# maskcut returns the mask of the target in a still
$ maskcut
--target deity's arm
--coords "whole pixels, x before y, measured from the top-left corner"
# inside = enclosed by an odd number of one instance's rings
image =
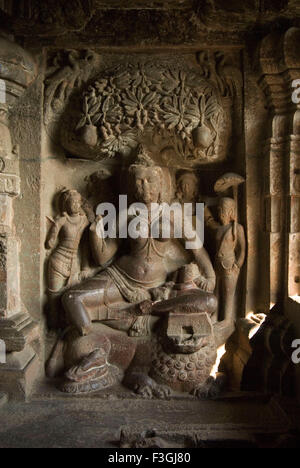
[[[207,252],[204,247],[197,249],[192,249],[192,251],[195,261],[199,268],[200,272],[204,277],[200,284],[205,291],[209,292],[213,292],[215,288],[216,280],[216,276],[211,261]]]
[[[82,198],[82,208],[87,218],[87,222],[88,224],[94,222],[95,220],[95,214],[92,205],[86,199]]]
[[[210,210],[207,206],[205,206],[204,213],[204,218],[205,226],[206,226],[211,229],[216,229],[220,227],[220,223],[214,219],[214,218]]]
[[[118,239],[110,238],[105,238],[99,235],[97,231],[97,217],[96,220],[91,224],[89,232],[90,245],[94,261],[97,265],[102,266],[108,263],[116,254],[119,247],[119,243]]]
[[[237,229],[237,234],[236,255],[236,265],[240,268],[241,268],[245,260],[246,248],[246,241],[245,236],[244,229],[242,225],[238,224]]]
[[[200,282],[201,288],[208,292],[213,292],[215,285],[216,281],[216,277],[211,261],[207,252],[203,246],[203,239],[201,239],[200,234],[197,229],[194,225],[193,220],[189,219],[189,217],[184,218],[183,231],[183,237],[185,241],[186,248],[188,248],[191,252],[203,278],[202,278]]]

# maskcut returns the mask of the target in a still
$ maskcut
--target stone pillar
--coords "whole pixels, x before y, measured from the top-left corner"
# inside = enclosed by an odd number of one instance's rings
[[[299,29],[291,28],[285,34],[273,33],[267,36],[262,42],[260,50],[261,77],[260,82],[266,96],[270,112],[271,126],[272,130],[266,143],[264,186],[265,220],[269,257],[269,297],[270,303],[277,303],[292,295],[299,294],[300,290],[299,234],[300,226],[299,216],[300,186],[297,188],[300,175],[299,155],[300,145],[300,118],[299,105],[292,103],[293,90],[292,85],[293,80],[300,77],[300,55],[296,49],[299,42]]]
[[[300,91],[291,101],[291,128],[289,156],[287,161],[288,171],[287,197],[288,199],[288,220],[287,257],[287,268],[286,273],[287,293],[287,297],[300,296]],[[289,93],[292,97],[295,93],[295,88],[293,84],[296,80],[300,80],[300,55],[299,51],[300,35],[300,28],[290,28],[285,37],[285,61],[288,69],[287,80],[289,87]]]
[[[18,152],[12,145],[8,116],[10,110],[36,76],[35,65],[32,58],[22,49],[18,45],[0,37],[0,180],[0,339],[5,343],[6,353],[6,363],[0,364],[0,390],[15,398],[23,399],[29,396],[38,368],[38,360],[31,345],[33,341],[38,339],[38,326],[32,320],[22,303],[20,289],[19,240],[15,231],[13,205],[14,199],[20,195],[20,185]]]

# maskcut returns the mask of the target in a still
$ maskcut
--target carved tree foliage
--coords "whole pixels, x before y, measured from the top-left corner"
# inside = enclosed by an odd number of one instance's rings
[[[181,160],[193,162],[207,162],[224,159],[231,131],[230,96],[223,97],[216,83],[204,76],[200,67],[191,69],[162,63],[147,62],[149,63],[131,63],[103,72],[81,97],[81,113],[73,128],[66,132],[64,127],[62,134],[62,144],[75,155],[95,159],[111,158],[118,155],[127,156],[139,143],[145,134],[157,135],[168,141]]]

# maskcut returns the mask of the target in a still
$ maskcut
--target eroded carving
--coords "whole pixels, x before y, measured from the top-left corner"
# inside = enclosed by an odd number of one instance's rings
[[[222,258],[216,266],[217,282],[222,286],[226,294],[220,295],[220,306],[215,295],[216,275],[207,251],[201,246],[188,252],[173,236],[179,217],[174,213],[171,219],[172,228],[169,237],[163,236],[164,210],[158,210],[156,220],[160,228],[158,237],[152,237],[150,228],[147,236],[142,235],[125,240],[122,246],[119,238],[99,237],[97,226],[101,216],[92,221],[89,229],[90,245],[95,263],[102,270],[94,276],[64,292],[62,299],[65,323],[68,327],[64,336],[64,345],[61,337],[47,365],[47,374],[53,376],[63,350],[65,377],[61,388],[65,392],[77,394],[97,391],[121,382],[133,390],[141,397],[169,398],[174,391],[189,392],[200,398],[214,396],[221,391],[220,382],[210,375],[216,359],[217,348],[231,333],[235,316],[233,300],[239,271],[243,264],[245,253],[245,239],[242,226],[237,223],[236,211],[236,186],[245,180],[237,174],[225,174],[214,186],[218,192],[234,189],[235,200],[223,196],[220,200],[220,222],[214,220],[211,213],[206,216],[206,221],[217,235],[217,258]],[[140,146],[134,161],[125,171],[122,179],[127,181],[129,198],[150,208],[151,203],[159,203],[176,198],[181,203],[195,203],[198,198],[198,180],[196,174],[190,171],[178,172],[177,188],[173,187],[166,198],[166,169],[156,164],[145,146]],[[73,194],[68,216],[59,217],[55,224],[62,222],[70,233],[65,237],[74,239],[83,228],[78,223],[82,200],[75,190],[66,193]],[[99,171],[89,178],[89,193],[96,199],[91,187],[98,177],[110,180],[111,173]],[[68,274],[62,278],[66,284],[70,276],[71,266],[69,258],[59,257]],[[136,219],[140,212],[130,211],[128,218],[129,223]],[[76,217],[77,222],[69,226],[67,221],[72,214]],[[217,313],[222,309],[226,309],[223,318]],[[84,215],[84,228],[90,223]],[[149,224],[152,220],[145,216],[144,223]],[[56,237],[58,229],[56,225],[53,230]],[[53,266],[57,269],[55,253]],[[74,201],[76,214],[72,209]]]
[[[46,125],[54,119],[57,120],[59,115],[61,115],[74,88],[80,88],[87,79],[91,71],[97,60],[97,55],[93,52],[89,50],[80,51],[74,50],[65,50],[57,53],[52,59],[46,71],[44,106],[44,121]]]
[[[57,216],[55,220],[49,219],[52,225],[49,231],[46,242],[46,248],[49,250],[53,249],[48,262],[48,288],[49,300],[51,305],[50,316],[50,323],[57,327],[57,312],[58,304],[56,299],[60,296],[61,290],[66,287],[70,287],[85,277],[85,272],[78,271],[77,257],[79,246],[83,233],[87,227],[94,218],[93,212],[88,204],[76,190],[63,190],[60,194],[61,215]]]
[[[186,70],[165,62],[158,63],[149,62],[129,62],[110,70],[104,71],[82,96],[82,111],[75,124],[65,122],[61,135],[63,146],[75,155],[91,159],[111,158],[118,155],[129,156],[146,134],[161,141],[161,150],[170,145],[173,149],[172,161],[184,163],[206,162],[225,159],[231,132],[230,98],[224,90],[220,90],[216,83],[195,68],[185,66]]]
[[[219,220],[215,221],[210,215],[207,219],[207,225],[214,231],[216,242],[216,260],[215,264],[218,280],[218,285],[219,299],[223,309],[220,312],[222,319],[233,323],[234,319],[233,313],[234,307],[233,307],[235,292],[240,271],[245,259],[245,236],[243,227],[236,221],[236,210],[237,212],[236,202],[231,198],[222,197],[219,202],[218,211]]]

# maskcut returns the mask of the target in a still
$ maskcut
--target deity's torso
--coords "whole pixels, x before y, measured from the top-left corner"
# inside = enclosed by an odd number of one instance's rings
[[[161,228],[159,234],[154,238],[149,235],[149,237],[139,237],[135,239],[129,238],[128,241],[129,253],[119,258],[115,263],[120,268],[129,276],[135,280],[144,283],[145,286],[154,287],[162,284],[166,281],[167,271],[164,260],[165,254],[171,238],[163,238],[161,234]],[[160,219],[160,226],[162,221]]]
[[[88,221],[86,215],[82,214],[75,217],[72,217],[67,214],[65,214],[61,220],[62,225],[59,236],[60,241],[58,248],[64,248],[70,250],[77,251],[83,232],[88,225]]]

